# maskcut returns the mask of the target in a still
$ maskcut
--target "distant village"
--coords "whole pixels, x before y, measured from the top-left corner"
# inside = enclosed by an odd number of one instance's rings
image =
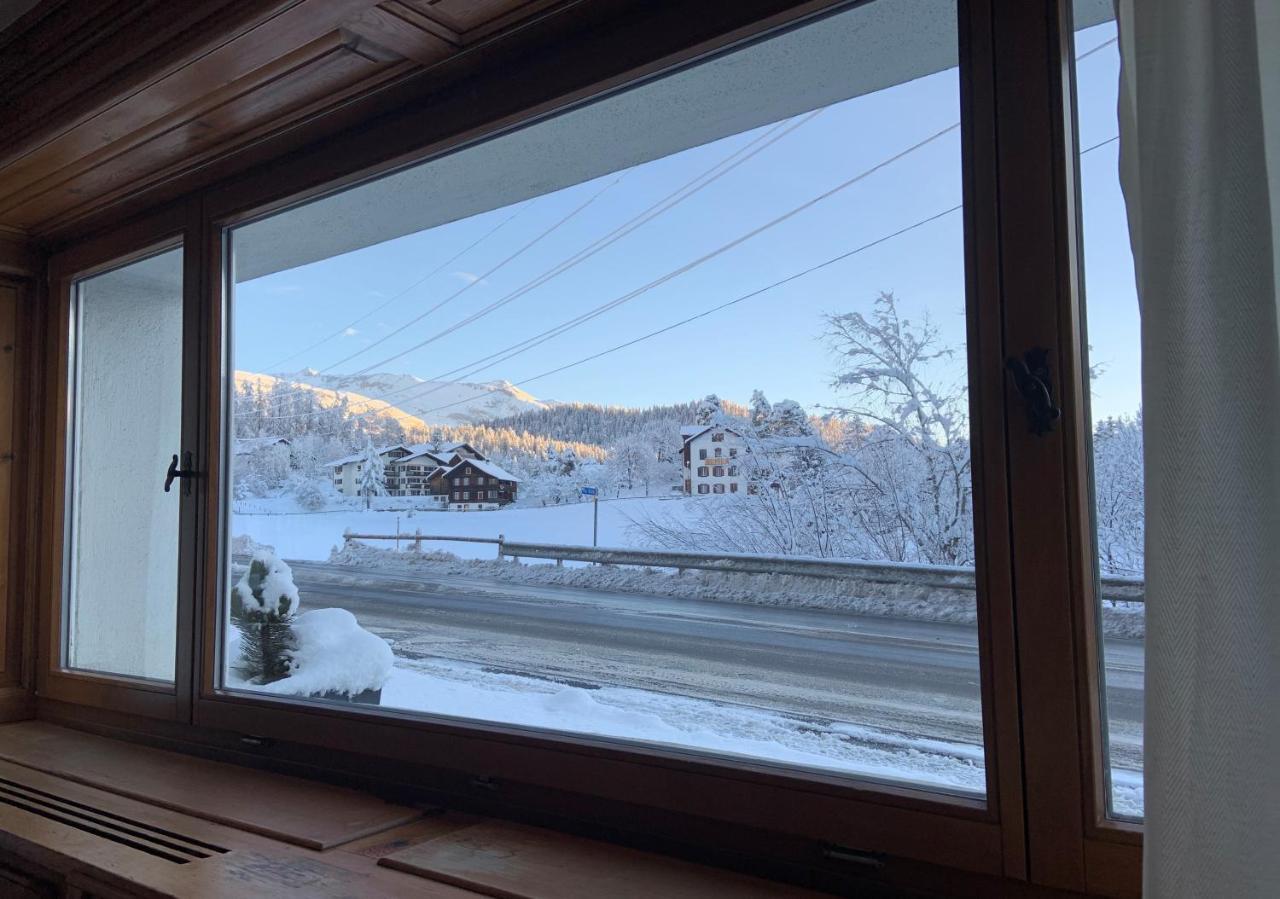
[[[399,444],[376,447],[374,451],[383,463],[382,482],[386,495],[429,498],[440,510],[463,511],[494,510],[516,502],[522,479],[488,458],[482,451],[467,443]],[[681,427],[679,459],[683,469],[682,483],[672,488],[686,495],[735,494],[746,491],[747,480],[741,460],[748,444],[736,430],[722,425],[695,425]],[[362,496],[366,482],[362,475],[368,451],[342,457],[323,463],[332,476],[332,485],[340,495],[352,497]],[[236,441],[236,456],[247,456],[272,447],[289,447],[290,439],[283,437],[254,437]]]

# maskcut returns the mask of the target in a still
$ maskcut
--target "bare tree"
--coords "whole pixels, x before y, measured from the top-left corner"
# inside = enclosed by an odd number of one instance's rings
[[[1121,575],[1142,575],[1144,570],[1144,508],[1142,411],[1133,418],[1120,417],[1104,419],[1096,424],[1093,437],[1095,513],[1099,565],[1103,573]]]
[[[848,394],[848,403],[832,411],[857,424],[842,455],[859,476],[858,501],[854,506],[860,529],[882,554],[893,560],[966,565],[973,563],[971,459],[967,430],[967,397],[964,383],[947,384],[935,369],[955,355],[951,348],[941,345],[936,327],[926,318],[919,326],[901,316],[893,292],[881,292],[869,317],[855,311],[827,316],[827,339],[840,364],[832,386]]]

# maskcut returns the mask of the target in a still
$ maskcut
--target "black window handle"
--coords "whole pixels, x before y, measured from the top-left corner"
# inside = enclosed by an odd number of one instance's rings
[[[1025,403],[1030,433],[1041,436],[1053,431],[1061,417],[1061,410],[1054,400],[1048,350],[1037,347],[1025,352],[1022,359],[1012,357],[1007,360],[1007,366],[1012,374],[1015,384]]]
[[[164,492],[170,492],[172,484],[175,478],[185,479],[184,494],[190,495],[190,480],[198,474],[192,469],[193,457],[192,452],[186,451],[183,458],[185,468],[178,468],[178,455],[174,453],[168,468],[164,484]]]

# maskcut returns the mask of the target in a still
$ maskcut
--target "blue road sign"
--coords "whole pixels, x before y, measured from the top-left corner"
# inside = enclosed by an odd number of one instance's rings
[[[593,486],[585,486],[580,488],[581,495],[586,496],[596,496],[599,490]]]

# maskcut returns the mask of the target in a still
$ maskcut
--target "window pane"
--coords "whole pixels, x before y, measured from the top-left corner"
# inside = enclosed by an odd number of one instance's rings
[[[71,668],[171,682],[175,664],[179,491],[164,492],[163,483],[169,460],[180,444],[182,363],[182,250],[176,249],[76,283],[73,293],[73,346],[70,390],[74,407],[71,435],[65,662]]]
[[[981,795],[985,784],[974,578],[955,6],[870,3],[478,146],[234,229],[231,534],[226,688],[343,701],[625,740]],[[593,545],[628,551],[602,559]]]
[[[1085,313],[1088,318],[1094,509],[1100,589],[1106,749],[1109,760],[1108,802],[1113,816],[1142,817],[1144,624],[1143,585],[1143,450],[1139,313],[1126,214],[1118,177],[1117,102],[1119,55],[1111,5],[1079,1],[1076,5],[1076,82],[1079,143]]]

